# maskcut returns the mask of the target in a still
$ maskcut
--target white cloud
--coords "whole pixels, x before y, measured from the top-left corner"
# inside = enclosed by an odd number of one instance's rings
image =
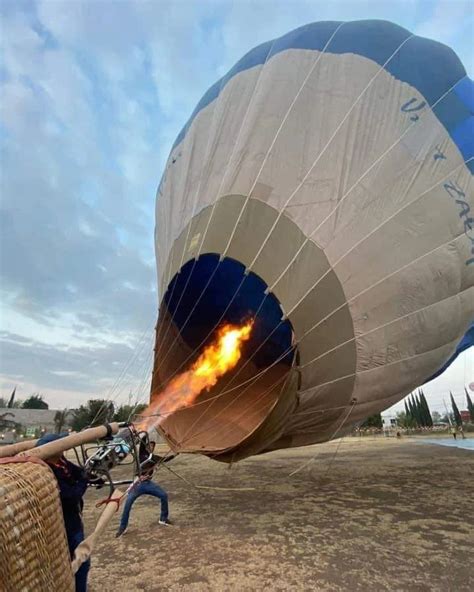
[[[82,347],[87,343],[133,343],[145,326],[152,325],[157,311],[153,256],[154,196],[166,158],[174,139],[204,92],[251,48],[310,21],[373,18],[395,19],[408,28],[413,28],[426,2],[379,2],[251,1],[106,2],[93,0],[68,2],[44,0],[37,3],[5,3],[1,6],[3,55],[0,108],[3,128],[1,192],[2,272],[9,331],[34,338],[36,347],[56,348],[58,356],[68,357],[61,343]],[[454,44],[467,37],[466,2],[439,2],[416,31]],[[73,380],[68,368],[58,368],[56,378]],[[28,381],[26,360],[23,382],[42,389],[40,379]],[[98,384],[116,367],[104,365]]]
[[[472,45],[472,40],[474,37],[474,3],[470,0],[439,0],[434,3],[434,9],[430,17],[423,21],[415,28],[414,32],[418,35],[439,41],[451,47],[457,52],[467,71],[470,76],[474,76],[474,53]]]

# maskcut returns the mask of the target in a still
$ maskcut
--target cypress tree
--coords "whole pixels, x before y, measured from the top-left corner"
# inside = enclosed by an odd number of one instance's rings
[[[421,427],[425,425],[423,419],[423,410],[421,409],[420,400],[417,392],[415,396],[415,409],[416,419],[418,423],[419,427]]]
[[[421,391],[420,389],[417,393],[417,408],[421,426],[424,427],[426,426],[426,422],[424,409],[421,396]]]
[[[411,417],[408,407],[407,403],[407,399],[404,400],[405,414],[408,421]]]
[[[425,396],[423,394],[424,398],[427,412],[428,419],[428,423],[429,427],[433,427],[433,420],[428,402]]]
[[[468,392],[466,388],[465,389],[467,403],[467,407],[470,415],[470,420],[474,422],[474,405]]]
[[[454,419],[455,422],[458,427],[462,426],[462,419],[452,393],[450,391],[451,402]]]
[[[413,399],[412,401],[413,396],[411,396],[408,400],[408,405],[410,414],[410,418],[413,423],[416,424],[416,418],[414,412]]]
[[[433,426],[433,422],[431,414],[428,403],[423,391],[421,389],[421,399],[424,412],[425,421],[425,425],[428,427],[432,427]]]
[[[416,398],[416,395],[412,395],[411,400],[411,410],[413,419],[415,423],[416,427],[420,427],[420,420],[418,410],[418,406]]]
[[[16,385],[12,392],[8,403],[7,406],[7,408],[13,408],[14,404],[15,397],[16,391]]]
[[[419,404],[416,392],[413,396],[413,410],[415,419],[417,426],[417,427],[421,427],[421,421],[419,411]]]
[[[429,423],[429,421],[428,416],[429,412],[427,409],[426,401],[424,397],[423,391],[420,389],[419,393],[420,403],[420,407],[423,419],[423,423],[424,427],[428,427]]]

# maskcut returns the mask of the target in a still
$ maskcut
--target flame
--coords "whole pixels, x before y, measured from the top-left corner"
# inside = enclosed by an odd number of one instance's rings
[[[224,325],[217,331],[217,338],[214,343],[205,348],[203,352],[190,368],[173,379],[160,394],[156,396],[143,415],[161,415],[161,417],[150,417],[140,424],[140,429],[147,429],[154,425],[160,424],[167,416],[178,410],[192,405],[202,391],[208,390],[217,383],[218,379],[236,366],[241,356],[242,344],[249,339],[253,324],[252,320],[241,326],[237,326],[229,324]]]

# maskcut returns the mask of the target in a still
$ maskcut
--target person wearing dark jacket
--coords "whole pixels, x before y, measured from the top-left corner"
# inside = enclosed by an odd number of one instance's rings
[[[69,550],[72,559],[76,548],[84,539],[84,531],[82,519],[83,497],[87,488],[88,481],[82,468],[69,461],[62,454],[57,456],[48,458],[45,462],[50,466],[56,478],[58,484]],[[88,572],[90,567],[90,560],[82,564],[75,576],[76,592],[86,592]],[[61,438],[69,434],[47,434],[39,439],[36,446],[40,446]]]
[[[138,480],[132,488],[126,500],[125,506],[121,518],[119,528],[115,537],[120,537],[126,532],[129,520],[130,513],[132,506],[137,499],[143,495],[149,495],[158,498],[161,503],[161,508],[159,524],[165,526],[172,525],[169,516],[168,495],[160,486],[152,481],[153,473],[158,463],[170,461],[175,456],[163,457],[153,454],[155,446],[155,442],[151,441],[147,451],[142,447],[140,454],[140,460],[142,464],[142,472]]]

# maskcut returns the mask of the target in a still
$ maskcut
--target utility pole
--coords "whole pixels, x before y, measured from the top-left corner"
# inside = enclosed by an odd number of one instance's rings
[[[443,396],[443,402],[446,412],[446,414],[450,427],[452,427],[452,425],[449,412],[448,413],[448,409],[444,398]]]

